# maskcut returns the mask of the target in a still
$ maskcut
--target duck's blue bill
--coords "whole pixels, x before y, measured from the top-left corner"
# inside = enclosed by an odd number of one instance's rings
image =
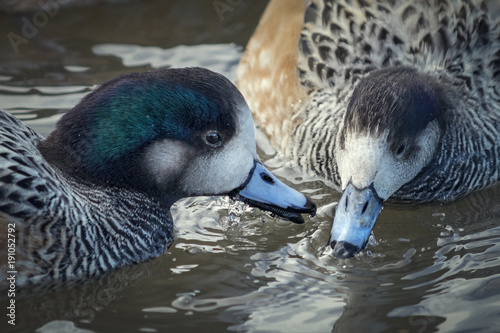
[[[305,223],[301,215],[303,213],[314,215],[316,211],[316,205],[301,193],[291,188],[280,181],[259,162],[256,162],[254,167],[249,176],[247,182],[243,185],[242,189],[235,193],[234,197],[251,205],[270,212],[296,223]]]
[[[350,258],[360,251],[365,247],[377,219],[382,208],[382,201],[378,196],[375,190],[371,186],[363,189],[357,189],[350,182],[342,194],[337,206],[330,237],[330,246],[332,247],[334,255],[340,258]]]

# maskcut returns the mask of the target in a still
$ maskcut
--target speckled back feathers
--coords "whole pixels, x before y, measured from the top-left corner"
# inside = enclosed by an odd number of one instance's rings
[[[307,172],[312,172],[336,186],[340,185],[333,148],[337,139],[337,132],[344,124],[344,117],[354,91],[362,79],[374,71],[386,68],[413,68],[433,88],[439,100],[440,112],[438,119],[444,130],[440,148],[434,160],[418,177],[395,193],[392,199],[416,201],[451,200],[499,181],[500,177],[500,24],[498,10],[490,12],[485,1],[456,1],[452,0],[420,1],[321,1],[310,2],[305,12],[304,24],[299,40],[298,75],[302,85],[308,89],[308,99],[296,107],[294,116],[296,125],[291,127],[292,138],[285,146],[285,153],[295,159]],[[499,6],[491,0],[488,5]]]

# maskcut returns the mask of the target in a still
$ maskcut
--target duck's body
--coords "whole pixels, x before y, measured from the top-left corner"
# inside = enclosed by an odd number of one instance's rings
[[[174,239],[173,225],[168,206],[163,206],[157,201],[139,192],[112,186],[102,186],[73,177],[50,165],[39,151],[38,145],[44,139],[18,120],[0,110],[0,201],[0,222],[16,232],[2,233],[1,243],[10,244],[15,240],[15,247],[13,264],[15,268],[7,270],[19,272],[17,285],[22,286],[27,283],[36,284],[48,279],[62,283],[68,278],[89,278],[103,273],[113,268],[145,261],[156,257],[164,252]],[[69,251],[59,251],[68,247]]]
[[[173,69],[125,76],[108,82],[87,96],[58,122],[56,129],[46,140],[15,118],[0,109],[0,222],[9,233],[2,233],[0,244],[5,253],[13,254],[13,258],[0,262],[3,274],[16,274],[16,287],[37,284],[63,283],[67,280],[79,280],[99,275],[111,269],[142,262],[160,256],[174,240],[174,234],[170,206],[184,196],[230,194],[240,199],[271,210],[277,209],[292,220],[299,221],[297,213],[314,208],[300,193],[287,188],[261,166],[256,155],[250,111],[236,88],[225,78],[208,70],[193,68],[189,69]],[[267,194],[276,195],[281,199],[266,198]]]
[[[295,9],[283,16],[304,17],[300,27],[296,20],[281,18],[288,2],[276,0],[270,4],[248,48],[239,70],[239,86],[254,112],[258,123],[287,156],[295,160],[305,171],[312,172],[344,192],[338,206],[331,238],[332,248],[338,243],[349,243],[354,246],[347,250],[337,247],[336,254],[347,258],[363,248],[384,200],[423,202],[452,200],[500,181],[500,27],[497,7],[490,11],[487,7],[497,5],[492,1],[312,1],[308,5],[303,1],[294,1]],[[261,46],[270,23],[281,26],[277,31],[295,31],[295,36],[288,36],[297,46],[288,58],[293,64],[276,63],[271,67],[274,52],[285,53],[278,46],[274,49]],[[257,77],[251,73],[263,73],[262,66],[269,66],[270,73],[295,70],[292,104],[287,100],[291,95],[269,76]],[[272,105],[263,104],[259,96],[270,77],[274,93],[280,100],[279,114],[282,119],[275,123],[269,115]],[[356,201],[357,209],[348,204]]]

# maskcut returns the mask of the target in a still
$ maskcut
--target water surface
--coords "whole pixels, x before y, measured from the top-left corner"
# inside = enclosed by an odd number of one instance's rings
[[[0,323],[0,331],[17,332],[199,332],[427,332],[500,332],[500,186],[481,191],[450,205],[385,206],[366,251],[356,258],[345,260],[334,259],[325,248],[339,194],[318,181],[307,177],[281,158],[260,138],[260,153],[267,166],[286,182],[315,199],[319,208],[318,215],[301,226],[279,220],[226,198],[193,198],[182,200],[173,209],[178,238],[166,254],[153,261],[116,271],[96,281],[54,292],[17,299],[16,327],[8,326],[4,318]],[[10,32],[22,36],[26,19],[32,22],[37,12],[0,14],[0,106],[22,119],[40,133],[48,135],[61,115],[98,84],[121,74],[162,67],[205,66],[235,79],[236,65],[267,1],[228,1],[177,0],[173,1],[130,1],[79,8],[61,9],[15,50],[7,37]]]

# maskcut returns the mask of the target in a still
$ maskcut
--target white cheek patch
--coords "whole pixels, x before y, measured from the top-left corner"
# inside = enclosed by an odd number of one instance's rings
[[[336,156],[341,183],[342,190],[344,190],[350,181],[356,188],[361,189],[369,186],[374,181],[375,177],[380,170],[380,165],[385,153],[385,149],[387,136],[376,138],[366,135],[348,132],[344,141],[345,145],[344,149],[337,148]]]
[[[233,190],[241,186],[247,179],[255,161],[258,160],[256,149],[255,137],[252,117],[248,106],[244,105],[239,108],[240,112],[236,113],[236,131],[235,136],[220,149],[211,154],[207,154],[202,157],[193,160],[189,166],[183,178],[182,185],[185,192],[194,195],[224,194]]]
[[[239,144],[241,145],[241,149],[247,150],[249,152],[257,158],[256,147],[255,133],[254,124],[251,112],[248,106],[245,104],[238,108],[241,112],[239,114],[237,128],[237,136],[239,140]]]
[[[144,165],[148,172],[155,180],[157,184],[168,184],[171,179],[177,177],[184,169],[189,160],[192,155],[190,147],[181,141],[175,140],[165,139],[154,143],[146,149],[144,161]]]
[[[432,159],[438,146],[440,133],[437,121],[432,121],[419,135],[415,141],[417,148],[408,159],[397,159],[390,150],[390,145],[387,140],[387,133],[379,137],[359,134],[347,134],[345,140],[345,149],[340,149],[337,143],[336,156],[343,191],[350,181],[355,188],[363,189],[373,184],[378,196],[384,200],[388,198],[402,186],[413,179]]]

